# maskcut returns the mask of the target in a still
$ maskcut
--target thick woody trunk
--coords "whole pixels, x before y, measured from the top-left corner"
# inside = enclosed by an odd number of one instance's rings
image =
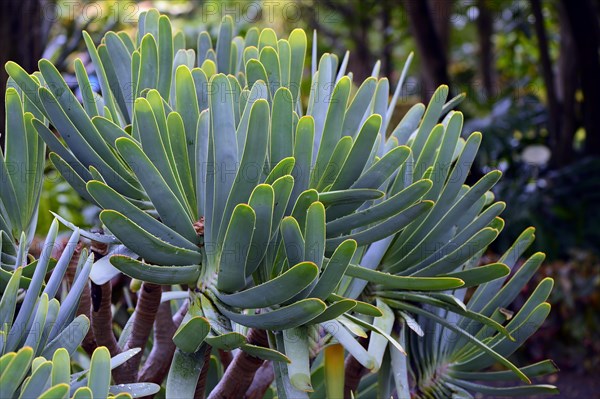
[[[252,356],[240,350],[234,358],[220,381],[210,394],[208,399],[237,399],[242,398],[250,386],[257,371],[263,363],[263,360]],[[250,329],[247,339],[248,343],[259,346],[268,347],[268,339],[265,331],[261,330]]]
[[[154,340],[152,349],[143,367],[140,371],[138,377],[138,382],[152,382],[158,384],[162,383],[167,374],[174,354],[175,348],[172,338],[177,328],[175,324],[172,320],[172,314],[169,302],[165,302],[159,305],[154,324]]]
[[[271,361],[265,361],[260,367],[256,373],[250,386],[245,394],[244,399],[262,399],[271,384],[274,380],[274,374],[273,365]]]
[[[112,287],[110,281],[102,285],[97,285],[92,283],[91,293],[92,303],[92,313],[91,324],[97,346],[105,346],[110,351],[111,357],[115,356],[121,352],[118,345],[117,341],[113,332],[113,322],[111,308]]]
[[[113,375],[116,383],[137,382],[138,370],[141,360],[143,352],[151,332],[160,304],[161,294],[162,290],[160,285],[148,283],[144,283],[141,288],[139,298],[136,307],[131,333],[123,349],[125,351],[135,348],[142,348],[141,352],[116,369]]]

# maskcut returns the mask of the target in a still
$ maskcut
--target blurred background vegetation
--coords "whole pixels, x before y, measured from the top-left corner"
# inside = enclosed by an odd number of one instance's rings
[[[416,52],[398,107],[407,108],[419,101],[428,101],[436,86],[447,83],[454,94],[466,93],[467,97],[459,107],[467,122],[465,132],[483,131],[484,139],[474,176],[495,167],[505,173],[496,190],[497,197],[507,202],[505,230],[490,253],[501,252],[525,226],[537,227],[536,250],[543,250],[549,257],[544,274],[555,277],[554,309],[545,329],[523,355],[534,359],[546,357],[561,358],[560,368],[589,371],[600,366],[600,247],[600,2],[593,0],[284,0],[102,0],[4,0],[0,2],[0,64],[12,59],[32,72],[41,56],[53,61],[69,81],[75,82],[72,63],[78,57],[88,66],[91,80],[95,79],[80,32],[85,29],[97,40],[109,29],[132,29],[140,11],[153,7],[170,16],[175,26],[188,36],[187,48],[195,48],[192,38],[205,27],[214,34],[223,15],[232,15],[241,33],[251,26],[271,27],[283,36],[296,27],[317,31],[319,54],[333,51],[342,59],[347,48],[350,52],[349,68],[356,82],[370,76],[375,65],[395,85],[408,54]],[[40,214],[39,231],[46,231],[51,220],[50,209],[77,224],[91,226],[96,220],[96,210],[76,195],[49,164]],[[2,69],[2,93],[7,77]]]

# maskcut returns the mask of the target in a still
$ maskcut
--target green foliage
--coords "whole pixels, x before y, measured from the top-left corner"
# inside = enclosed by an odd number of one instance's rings
[[[139,352],[139,349],[131,350],[111,358],[108,349],[104,347],[97,348],[92,355],[89,369],[71,375],[71,354],[66,348],[58,348],[52,353],[36,357],[34,351],[31,347],[25,346],[17,352],[9,352],[0,357],[0,362],[3,366],[0,375],[2,397],[33,398],[43,399],[68,398],[124,398],[141,397],[158,392],[159,387],[155,384],[145,383],[110,385],[111,371]]]
[[[503,282],[534,233],[527,231],[498,263],[479,266],[480,257],[503,228],[503,202],[496,202],[490,191],[502,173],[491,171],[469,187],[465,182],[481,141],[480,132],[462,138],[463,115],[451,110],[464,96],[448,99],[448,87],[440,86],[427,106],[416,104],[395,127],[390,125],[410,58],[392,94],[389,81],[375,73],[354,90],[351,72],[346,74],[347,61],[326,53],[318,60],[313,46],[311,88],[305,108],[301,90],[307,46],[306,33],[295,29],[287,39],[278,39],[273,29],[250,29],[244,37],[234,35],[233,19],[224,17],[215,46],[206,32],[198,37],[198,53],[185,49],[179,34],[174,32],[168,18],[153,10],[141,13],[137,38],[108,32],[98,47],[84,31],[84,38],[102,88],[101,101],[84,97],[81,105],[51,62],[39,61],[40,74],[30,75],[13,62],[5,67],[35,112],[30,124],[49,146],[51,162],[82,197],[100,206],[105,235],[78,230],[74,233],[109,245],[109,262],[96,263],[92,278],[106,282],[120,271],[136,279],[169,286],[188,285],[189,310],[173,339],[177,347],[166,385],[167,397],[187,397],[193,393],[210,347],[227,351],[238,348],[253,357],[273,361],[278,397],[303,397],[322,388],[311,375],[310,359],[327,346],[338,343],[366,369],[379,372],[377,397],[390,397],[392,383],[400,395],[412,387],[416,395],[444,397],[489,389],[469,382],[471,374],[498,362],[527,384],[532,370],[518,367],[506,358],[538,327],[548,313],[547,294],[536,293],[511,322],[498,317],[537,268],[543,257],[535,254],[503,287]],[[268,330],[269,349],[248,341],[249,329]],[[548,386],[514,387],[511,393],[553,392]],[[90,83],[82,68],[77,77],[83,93]],[[331,382],[335,361],[325,359],[325,374]],[[464,305],[466,288],[477,286],[474,297]],[[554,371],[544,363],[533,374]],[[370,337],[366,349],[355,337]],[[457,336],[453,342],[442,339],[449,331]],[[62,142],[49,129],[50,124],[61,134]],[[440,367],[448,378],[438,382]],[[521,335],[521,322],[529,331]]]
[[[8,87],[5,96],[6,111],[5,140],[4,152],[0,152],[0,180],[2,184],[2,193],[0,197],[0,263],[15,263],[22,232],[26,232],[29,242],[23,243],[26,251],[29,247],[35,230],[44,164],[45,144],[35,131],[32,121],[37,117],[42,118],[36,110],[34,105],[23,96],[13,87]]]
[[[9,88],[6,95],[7,115],[5,152],[0,160],[0,176],[3,184],[0,199],[0,330],[0,396],[20,398],[95,397],[112,397],[132,397],[128,394],[118,395],[122,391],[133,391],[136,397],[157,392],[159,387],[154,384],[142,384],[109,386],[111,370],[123,363],[140,350],[129,351],[111,359],[107,348],[97,348],[92,356],[90,369],[71,375],[71,357],[81,344],[90,327],[90,320],[84,314],[75,317],[80,298],[88,280],[93,261],[93,255],[88,256],[86,248],[81,251],[78,263],[74,255],[81,234],[77,228],[65,244],[58,261],[50,258],[57,246],[58,220],[52,222],[40,248],[30,248],[36,227],[45,156],[45,145],[33,127],[34,114],[42,118],[35,121],[44,127],[43,118],[26,98],[22,99],[17,89]],[[68,267],[74,268],[74,278],[67,293],[62,295],[62,300],[57,299]],[[39,258],[32,257],[31,250],[39,251]]]

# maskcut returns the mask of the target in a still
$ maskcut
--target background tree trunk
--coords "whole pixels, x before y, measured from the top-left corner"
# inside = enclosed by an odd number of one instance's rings
[[[550,139],[549,143],[552,150],[556,149],[559,141],[560,125],[560,105],[557,98],[554,79],[554,73],[549,53],[548,40],[544,24],[544,19],[540,0],[530,0],[531,8],[535,19],[534,26],[538,42],[538,46],[540,54],[540,71],[544,80],[544,84],[546,89],[547,111],[548,119],[547,127],[550,135]]]
[[[1,0],[0,5],[0,30],[1,34],[0,47],[0,83],[1,103],[0,112],[1,130],[4,131],[5,111],[5,93],[8,76],[4,67],[6,62],[13,61],[22,66],[26,71],[31,73],[38,69],[37,64],[43,53],[47,37],[55,16],[55,0]],[[1,135],[0,144],[4,144],[4,134]]]
[[[577,103],[575,99],[576,91],[579,84],[577,60],[576,56],[575,45],[571,31],[570,25],[562,4],[559,4],[560,46],[560,54],[558,62],[558,75],[557,96],[561,105],[561,121],[556,146],[552,149],[553,161],[556,165],[566,165],[570,163],[575,159],[574,154],[573,141],[575,133],[579,125],[577,114]]]
[[[450,45],[451,21],[454,0],[429,0],[429,6],[434,28],[438,37],[445,55],[447,59]]]
[[[429,98],[433,93],[437,87],[443,84],[449,84],[449,79],[447,69],[447,56],[445,51],[443,42],[439,36],[436,29],[431,9],[427,1],[417,0],[404,0],[405,8],[407,12],[410,26],[417,44],[417,47],[421,56],[422,74],[422,96],[424,100]]]
[[[478,0],[477,4],[479,12],[476,23],[479,39],[479,63],[481,83],[485,98],[489,99],[495,95],[495,75],[492,38],[493,32],[493,20],[491,11],[489,8],[489,0]]]
[[[580,71],[581,85],[584,100],[582,105],[583,123],[586,133],[585,151],[587,155],[600,156],[600,119],[598,119],[598,110],[600,110],[600,61],[598,53],[600,42],[600,28],[597,15],[596,5],[590,0],[573,1],[569,0],[562,0],[566,15],[569,21],[576,51],[578,66]]]

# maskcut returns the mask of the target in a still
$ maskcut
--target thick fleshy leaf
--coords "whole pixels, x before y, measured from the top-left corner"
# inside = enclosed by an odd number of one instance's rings
[[[48,266],[50,258],[58,232],[58,223],[55,219],[51,225],[42,249],[35,272],[30,283],[18,313],[15,319],[6,343],[5,351],[11,351],[17,348],[17,346],[24,334],[29,321],[35,308]]]
[[[32,398],[37,398],[41,396],[48,382],[51,378],[51,374],[57,367],[56,363],[48,361],[46,361],[39,365],[31,368],[34,368],[31,374],[22,385],[19,399]],[[56,382],[52,381],[51,387],[60,383],[65,384],[69,384],[68,378],[67,381]]]
[[[247,259],[245,274],[249,276],[257,269],[264,257],[268,248],[271,236],[275,195],[272,186],[265,184],[257,185],[252,193],[248,202],[250,207],[253,209],[256,215],[256,221]]]
[[[397,194],[373,206],[331,221],[327,223],[327,234],[330,236],[335,236],[341,233],[348,232],[353,229],[365,226],[387,218],[392,217],[405,209],[423,197],[428,190],[432,187],[432,181],[424,179],[416,182]]]
[[[326,206],[345,204],[357,204],[359,205],[364,202],[378,199],[384,196],[384,193],[375,189],[352,189],[354,190],[331,191],[319,193],[319,201]]]
[[[107,397],[111,378],[110,367],[110,353],[106,347],[100,347],[96,349],[92,355],[88,377],[88,387],[92,390],[94,397]]]
[[[263,308],[282,303],[291,298],[311,283],[318,276],[318,269],[314,263],[308,262],[302,262],[292,267],[281,275],[267,282],[234,294],[225,294],[217,293],[218,298],[224,303],[232,307],[245,308]]]
[[[307,38],[303,29],[294,29],[290,34],[288,39],[290,46],[291,53],[290,72],[290,80],[289,87],[292,94],[294,104],[296,104],[298,100],[300,92],[300,86],[305,62],[304,62],[306,54],[307,42]]]
[[[321,275],[317,283],[314,287],[309,296],[325,300],[336,288],[340,283],[353,257],[357,247],[356,241],[352,240],[346,240],[338,246],[329,260],[325,264]]]
[[[180,265],[199,264],[201,261],[201,256],[199,252],[175,246],[166,242],[144,230],[138,225],[122,214],[118,212],[110,210],[103,210],[99,216],[102,221],[109,229],[113,233],[130,249],[148,261],[154,263],[166,265]]]
[[[184,352],[189,353],[193,353],[199,350],[205,338],[210,331],[210,324],[207,319],[199,316],[195,316],[183,321],[173,336],[173,341],[178,348]]]
[[[193,397],[201,370],[204,364],[205,352],[208,348],[205,344],[196,352],[192,354],[188,354],[176,349],[167,378],[166,389],[166,396],[171,398],[176,398]]]
[[[332,249],[336,247],[343,241],[348,238],[354,239],[359,246],[370,244],[390,236],[401,230],[418,217],[432,208],[434,202],[428,201],[422,201],[399,213],[379,224],[369,228],[349,235],[344,237],[326,239],[327,252],[333,252]]]
[[[331,189],[336,190],[345,189],[349,187],[356,181],[363,171],[368,159],[374,144],[382,122],[380,115],[374,114],[365,121],[359,133],[345,162],[341,168],[340,172]]]
[[[226,232],[220,253],[220,258],[218,274],[217,287],[224,292],[233,292],[243,288],[246,283],[246,274],[245,269],[256,220],[256,215],[253,209],[249,206],[245,204],[239,204],[234,209]]]
[[[222,220],[228,220],[223,218],[224,209],[237,173],[239,162],[231,86],[225,74],[214,75],[210,82],[210,93],[209,97],[210,109],[211,136],[214,149],[214,189],[214,193],[212,211],[212,221],[211,236],[207,239],[215,246]]]
[[[357,301],[348,299],[342,299],[328,306],[326,310],[314,319],[310,321],[310,324],[318,324],[333,320],[355,308],[357,304]]]
[[[465,282],[464,288],[468,287],[477,286],[490,281],[507,276],[510,272],[510,269],[505,265],[501,263],[495,263],[477,267],[463,271],[452,273],[445,276],[459,278]]]
[[[140,228],[173,245],[190,250],[197,250],[197,246],[174,230],[165,225],[141,210],[104,183],[97,181],[91,181],[87,183],[87,189],[90,194],[102,208],[116,211],[128,217],[133,222],[137,224]]]
[[[152,383],[145,382],[143,383],[131,383],[125,384],[113,385],[109,387],[109,393],[114,396],[115,399],[119,399],[120,398],[125,399],[129,397],[138,398],[150,396],[155,394],[160,391],[160,385]]]
[[[382,365],[385,351],[387,347],[388,341],[386,337],[374,331],[370,338],[368,348],[368,352],[373,358],[375,362],[374,370],[376,371],[383,366]],[[373,324],[375,326],[382,331],[389,335],[391,333],[395,319],[394,314],[391,308],[378,298],[376,304],[378,308],[382,311],[383,316],[374,319]],[[396,341],[393,338],[392,341]]]
[[[320,314],[326,309],[325,303],[317,299],[305,299],[295,303],[268,312],[257,314],[238,314],[217,303],[217,306],[224,315],[236,323],[252,328],[256,328],[274,330],[282,330],[300,326],[313,319]]]
[[[84,315],[79,315],[49,343],[45,347],[41,355],[46,358],[51,358],[55,351],[60,348],[65,348],[71,355],[81,343],[88,331],[90,326],[90,320]]]
[[[229,351],[239,348],[246,344],[246,337],[238,332],[231,332],[215,336],[211,334],[206,337],[205,340],[207,344],[214,348]]]
[[[272,164],[276,164],[281,160],[292,155],[294,142],[293,137],[293,106],[292,93],[286,88],[282,87],[276,91],[273,101],[273,106],[271,126],[272,133],[271,138],[269,159]]]
[[[322,134],[315,161],[312,179],[313,184],[319,182],[333,153],[335,147],[342,136],[342,127],[351,86],[351,81],[349,77],[344,77],[336,84],[330,97],[321,97],[315,101],[328,102],[327,106],[324,104],[319,104],[317,108],[321,108],[326,110],[327,114],[322,126]],[[316,133],[318,134],[319,130],[318,126],[320,121],[316,116],[321,114],[319,110],[315,110]],[[327,83],[321,82],[321,78],[328,76],[325,71],[319,70],[319,85]],[[324,63],[322,59],[321,65]]]
[[[305,244],[301,229],[297,221],[293,217],[289,216],[282,220],[280,227],[287,259],[292,264],[296,264],[301,262],[304,260],[305,252]]]
[[[69,384],[59,384],[52,387],[47,390],[38,397],[38,399],[64,399],[68,398],[69,390]]]
[[[353,338],[351,334],[342,324],[334,320],[332,320],[322,324],[326,331],[335,337],[342,346],[363,366],[368,369],[372,369],[375,365],[372,357],[362,345]]]
[[[241,350],[255,357],[265,360],[276,361],[274,362],[290,363],[291,361],[287,356],[280,352],[274,349],[249,344],[245,344],[241,346]]]
[[[125,138],[121,138],[116,141],[116,145],[119,152],[128,163],[135,166],[135,173],[151,199],[163,222],[193,243],[197,240],[197,235],[192,226],[192,221],[177,197],[161,176],[159,172],[138,144],[136,144],[133,140]]]
[[[34,354],[32,348],[28,347],[24,347],[18,351],[14,357],[9,362],[5,369],[3,369],[0,378],[0,385],[3,398],[4,397],[12,397],[30,369],[31,362]]]
[[[283,331],[283,340],[286,356],[291,360],[287,365],[288,374],[291,384],[297,389],[301,391],[308,392],[313,391],[311,383],[310,372],[310,361],[308,335],[304,328],[300,328],[287,329]]]
[[[199,264],[170,266],[161,266],[148,264],[131,258],[126,256],[115,255],[110,258],[111,264],[125,274],[140,280],[157,284],[171,285],[174,284],[193,284],[199,277],[201,268]]]
[[[7,285],[3,292],[0,302],[0,325],[4,326],[6,322],[9,329],[11,327],[16,306],[17,298],[17,294],[19,287],[19,283],[23,269],[20,267],[13,272]]]
[[[312,156],[312,143],[314,139],[314,119],[310,116],[304,116],[299,119],[296,131],[293,155],[296,161],[292,174],[295,180],[295,185],[292,197],[293,202],[297,199],[302,192],[308,189],[310,180]]]
[[[464,283],[462,280],[450,277],[422,277],[400,276],[389,274],[359,266],[350,265],[346,272],[347,275],[368,281],[382,286],[387,288],[426,291],[427,290],[447,290],[461,287]]]
[[[225,235],[227,225],[235,207],[242,203],[246,203],[261,177],[262,167],[265,161],[268,143],[269,107],[267,101],[261,99],[254,102],[251,111],[246,142],[237,174],[227,198],[227,204],[222,215],[222,223],[220,228],[218,242],[220,242]]]

